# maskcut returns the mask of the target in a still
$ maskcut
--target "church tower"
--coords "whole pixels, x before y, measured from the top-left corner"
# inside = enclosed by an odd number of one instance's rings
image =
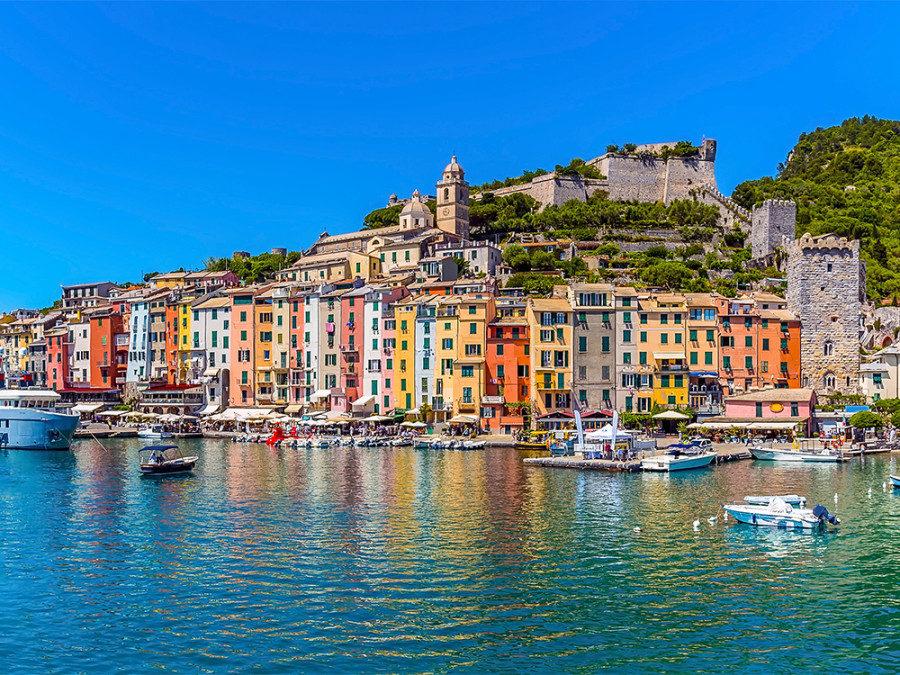
[[[442,179],[437,184],[437,214],[436,223],[438,228],[447,232],[457,234],[465,239],[469,238],[469,185],[464,178],[464,172],[455,155],[444,169]]]

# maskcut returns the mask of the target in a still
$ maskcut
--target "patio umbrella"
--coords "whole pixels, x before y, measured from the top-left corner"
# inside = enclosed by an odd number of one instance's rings
[[[672,420],[685,420],[690,419],[690,416],[683,414],[673,410],[668,410],[652,416],[653,419]]]
[[[366,418],[365,417],[363,421],[369,422],[390,421],[393,419],[390,417],[378,415],[373,415]]]

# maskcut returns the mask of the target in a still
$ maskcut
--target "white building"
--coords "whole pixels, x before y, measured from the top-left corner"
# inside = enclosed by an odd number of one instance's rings
[[[859,381],[860,393],[866,397],[867,402],[872,403],[881,399],[900,398],[900,347],[892,345],[866,358],[867,362],[860,365]]]
[[[204,388],[204,413],[211,413],[227,407],[229,392],[229,336],[231,311],[230,306],[231,299],[227,297],[199,298],[192,306],[194,314],[192,328],[199,338],[199,356],[202,361],[199,382]]]
[[[69,368],[70,379],[72,384],[86,386],[90,386],[90,322],[85,320],[77,323],[70,323],[69,330],[69,341],[71,345]]]
[[[437,244],[434,249],[434,257],[452,257],[464,259],[469,265],[468,271],[475,276],[480,273],[495,276],[497,268],[502,264],[502,253],[500,248],[495,244],[485,241],[465,241],[458,243],[451,243]]]

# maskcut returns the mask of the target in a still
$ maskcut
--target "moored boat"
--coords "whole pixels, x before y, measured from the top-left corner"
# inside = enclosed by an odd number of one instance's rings
[[[172,438],[175,434],[172,432],[166,431],[163,425],[157,424],[143,427],[138,430],[137,435],[140,438],[148,438],[153,439],[160,438]]]
[[[641,460],[640,466],[642,470],[648,471],[669,472],[673,471],[703,468],[708,466],[713,462],[717,455],[715,451],[704,449],[694,444],[680,444],[670,446],[664,454],[647,457]]]
[[[199,459],[197,456],[184,456],[178,446],[172,445],[148,446],[140,449],[140,471],[142,475],[153,476],[188,472],[192,470]]]
[[[790,448],[781,449],[750,444],[749,449],[752,456],[757,460],[784,462],[806,462],[833,463],[845,461],[845,457],[841,451],[827,450],[802,450]]]
[[[890,479],[893,487],[900,487],[900,477],[892,475],[890,475]]]
[[[80,419],[78,414],[71,414],[66,410],[57,407],[61,396],[54,391],[33,389],[8,389],[0,391],[0,448],[40,450],[65,450],[70,447],[71,441]]]
[[[811,509],[794,507],[778,497],[774,497],[766,504],[726,504],[722,506],[725,512],[739,522],[756,526],[764,526],[785,529],[815,530],[825,528],[827,524],[837,525],[841,522],[835,515],[829,514],[824,506],[818,505]]]

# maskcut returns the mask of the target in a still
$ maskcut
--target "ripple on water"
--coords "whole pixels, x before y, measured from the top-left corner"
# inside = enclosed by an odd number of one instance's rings
[[[784,467],[745,462],[687,475],[610,475],[525,469],[514,450],[436,453],[407,450],[279,450],[214,441],[185,443],[202,456],[195,475],[158,481],[141,479],[134,473],[138,442],[80,443],[74,453],[0,453],[0,620],[4,627],[0,663],[14,664],[10,672],[248,672],[590,672],[607,667],[619,672],[802,672],[810,670],[893,672],[898,654],[897,550],[890,534],[900,521],[900,498],[880,487],[890,468],[886,457],[839,467]],[[832,508],[835,491],[844,526],[835,534],[800,534],[749,528],[722,521],[720,505],[748,493],[801,493]]]

